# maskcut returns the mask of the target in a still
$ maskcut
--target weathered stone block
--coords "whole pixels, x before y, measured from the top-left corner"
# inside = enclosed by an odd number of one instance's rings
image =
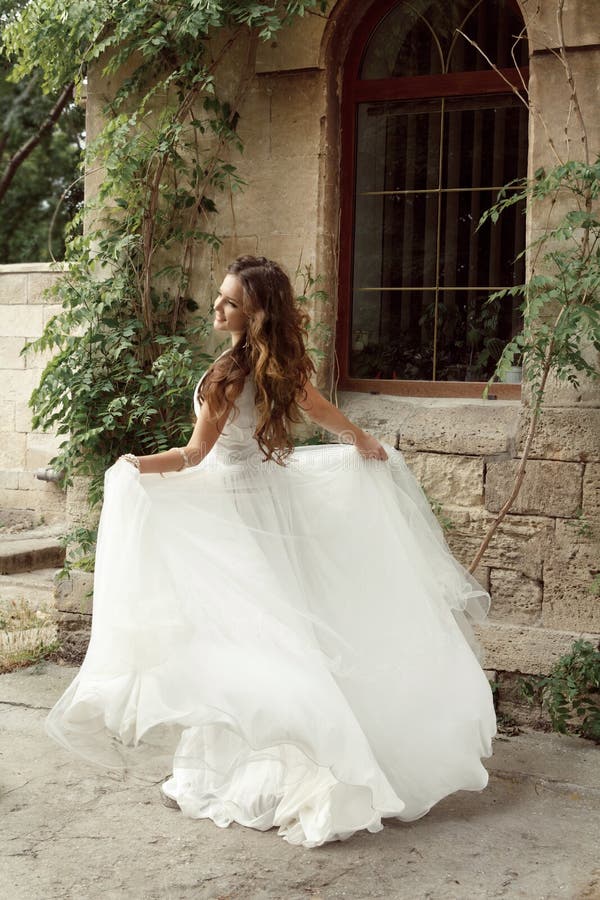
[[[26,303],[27,297],[27,275],[24,273],[6,272],[6,267],[0,265],[0,305],[15,304],[19,304]]]
[[[549,168],[557,166],[556,153],[567,159],[582,158],[583,153],[581,128],[578,117],[573,115],[570,103],[571,92],[561,60],[552,54],[534,55],[530,60],[529,92],[531,100],[537,110],[544,110],[543,122],[538,114],[531,117],[530,140],[529,150],[534,169],[543,166]],[[597,52],[588,52],[584,49],[571,49],[567,52],[577,87],[577,96],[586,126],[589,148],[597,148],[600,138],[600,122],[596,113],[598,101]],[[594,22],[598,21],[596,0],[586,0],[595,6]],[[530,218],[540,222],[539,211]],[[583,0],[577,0],[577,6],[584,6]],[[554,6],[554,4],[539,4],[543,6]]]
[[[43,433],[35,432],[27,435],[27,448],[26,453],[25,468],[31,471],[47,466],[49,462],[58,452],[61,443],[65,440],[64,436],[57,436],[51,433]]]
[[[100,513],[99,508],[91,512],[88,506],[88,494],[90,479],[86,476],[74,476],[72,483],[67,489],[66,496],[66,515],[67,521],[70,527],[87,527],[91,528],[97,525]]]
[[[12,402],[14,403],[14,431],[27,433],[32,431],[32,412],[27,399],[20,399]]]
[[[575,520],[558,521],[553,544],[544,565],[544,592],[542,612],[543,627],[600,632],[600,597],[591,590],[593,579],[600,574],[600,537],[597,527],[589,534],[581,529],[582,522]]]
[[[65,493],[56,483],[38,479],[33,471],[27,471],[23,472],[19,472],[18,479],[18,486],[19,490],[32,491],[44,493],[62,497],[63,503],[65,499]]]
[[[529,458],[583,461],[600,461],[600,409],[592,408],[544,408],[540,414]],[[517,444],[519,451],[523,447],[529,422],[530,411],[524,408],[520,417]]]
[[[318,192],[318,157],[313,148],[312,154],[293,159],[293,178],[290,171],[291,162],[286,158],[274,157],[267,162],[261,160],[255,165],[250,161],[240,167],[240,174],[249,182],[244,191],[232,195],[235,214],[235,226],[241,234],[251,234],[257,232],[257,223],[260,223],[260,234],[310,235],[314,238],[314,226],[317,216]],[[277,203],[274,202],[273,185],[277,185]]]
[[[10,401],[0,400],[0,433],[5,433],[7,432],[12,433],[15,429],[15,405],[14,401]]]
[[[25,463],[26,443],[26,437],[24,434],[10,433],[4,433],[0,442],[0,468],[5,469],[14,469],[23,468]]]
[[[543,562],[553,536],[554,524],[549,518],[515,515],[508,514],[504,519],[491,541],[482,559],[482,563],[493,568],[508,569],[521,573],[532,579],[541,579]],[[463,565],[468,566],[476,553],[489,525],[495,517],[482,509],[447,508],[446,510],[455,527],[445,535],[449,547]]]
[[[550,722],[550,717],[542,705],[538,690],[530,700],[522,694],[522,674],[518,672],[499,672],[497,680],[497,710],[499,714],[509,718],[517,724],[538,728],[546,728]]]
[[[282,29],[268,42],[259,42],[256,58],[256,73],[267,73],[318,67],[323,33],[328,20],[323,16],[307,15],[294,21],[293,27]]]
[[[45,303],[42,308],[43,316],[43,325],[45,326],[52,317],[59,314],[62,310],[62,305]]]
[[[7,370],[21,370],[25,369],[25,357],[20,354],[26,340],[22,337],[10,337],[4,336],[0,338],[0,368]]]
[[[565,3],[563,22],[566,47],[593,45],[600,43],[600,22],[597,15],[597,0],[577,0],[577,3]],[[556,4],[537,0],[519,0],[527,30],[527,34],[532,49],[556,48],[560,46],[556,18]]]
[[[320,117],[318,113],[319,108],[324,106],[325,81],[323,72],[300,73],[293,77],[268,79],[271,92],[271,129],[270,148],[272,156],[287,159],[314,156],[320,142]]]
[[[585,517],[591,519],[600,520],[600,463],[586,463],[583,478],[582,505],[582,512]]]
[[[0,395],[5,400],[28,400],[32,392],[39,382],[39,373],[27,370],[23,371],[0,370]]]
[[[506,452],[510,449],[517,416],[517,408],[513,406],[477,405],[455,406],[404,406],[402,419],[398,422],[399,444],[401,450],[407,449],[445,453],[480,455]]]
[[[0,489],[9,490],[18,490],[19,473],[19,469],[7,469],[5,470],[0,470]]]
[[[581,505],[583,467],[580,463],[536,460],[528,460],[524,479],[519,492],[511,509],[511,513],[523,513],[561,517],[575,516]],[[512,490],[518,465],[518,460],[498,460],[488,462],[486,469],[485,490],[485,505],[488,510],[495,512],[501,508]]]
[[[536,109],[547,111],[543,123],[540,116],[531,116],[529,156],[535,161],[535,168],[543,166],[549,169],[556,165],[556,153],[568,159],[581,159],[583,154],[581,128],[578,117],[572,115],[570,104],[571,92],[561,60],[551,54],[540,54],[530,59],[529,80],[530,97]],[[597,54],[577,49],[569,49],[569,60],[577,86],[577,96],[586,126],[589,147],[597,147],[600,136],[600,123],[595,113],[598,102]],[[535,215],[530,218],[539,220],[539,204]]]
[[[23,345],[25,337],[34,337],[40,335],[43,327],[43,307],[20,304],[12,304],[4,307],[0,316],[0,336],[16,336],[21,338]]]
[[[393,443],[398,433],[400,450],[455,454],[482,455],[507,452],[513,448],[520,406],[518,402],[504,401],[472,401],[467,404],[462,401],[397,397],[381,395],[376,396],[357,392],[340,392],[338,399],[340,409],[360,426],[379,435],[390,435],[389,441]]]
[[[540,581],[526,577],[521,573],[512,570],[490,569],[490,590],[492,601],[489,615],[491,620],[507,622],[518,624],[540,624],[542,611],[542,585]]]
[[[292,278],[299,261],[303,263],[311,263],[314,259],[317,238],[313,228],[312,232],[309,226],[305,230],[294,233],[281,234],[273,233],[268,234],[261,238],[260,243],[261,251],[269,258],[281,261]]]
[[[60,614],[59,618],[62,622],[64,613],[80,616],[85,615],[91,616],[92,611],[93,573],[76,570],[72,570],[67,578],[57,581],[55,589],[55,605]],[[71,621],[65,615],[64,620],[67,624]]]
[[[571,649],[573,642],[581,638],[597,643],[599,635],[592,632],[565,631],[531,626],[489,622],[483,625],[473,625],[474,631],[483,648],[485,655],[484,663],[486,668],[529,674],[549,674],[557,660]]]
[[[271,91],[269,81],[254,81],[246,93],[241,104],[238,131],[244,144],[244,155],[256,162],[268,160],[271,155],[271,121],[272,117],[271,102]]]
[[[55,285],[64,272],[60,270],[55,271],[51,271],[49,266],[46,268],[42,266],[35,272],[30,272],[28,276],[27,293],[27,303],[34,305],[40,305],[47,306],[53,302],[57,302],[50,297],[45,295],[45,291]]]
[[[8,490],[0,487],[0,508],[16,510],[28,510],[36,514],[36,518],[42,518],[46,523],[63,522],[65,514],[65,507],[64,494],[60,491],[43,492],[32,490],[27,491],[21,490]]]
[[[570,408],[577,407],[582,411],[587,407],[600,407],[600,383],[597,379],[579,373],[579,386],[575,386],[558,380],[555,376],[550,375],[547,381],[544,394],[544,408],[565,407]],[[583,354],[589,363],[596,369],[600,369],[600,354],[592,348],[588,348]],[[533,390],[529,383],[523,382],[521,398],[526,407],[530,407],[533,401]]]
[[[442,503],[468,507],[481,505],[483,501],[483,459],[479,457],[460,456],[456,455],[424,453],[406,451],[403,455],[407,463],[430,498]]]

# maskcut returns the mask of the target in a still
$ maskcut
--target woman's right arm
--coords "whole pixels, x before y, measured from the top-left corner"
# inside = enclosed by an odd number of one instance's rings
[[[298,404],[307,414],[312,421],[336,435],[344,442],[354,444],[359,453],[364,457],[384,460],[388,458],[388,454],[380,443],[374,436],[363,430],[350,420],[336,407],[324,398],[311,382],[307,381],[303,388],[299,390],[296,399]]]
[[[230,407],[215,421],[210,417],[208,405],[205,401],[200,408],[197,420],[191,437],[186,447],[180,449],[174,448],[160,453],[144,456],[137,456],[140,474],[157,474],[178,471],[186,465],[195,466],[199,464],[210,451],[216,442],[228,418]]]

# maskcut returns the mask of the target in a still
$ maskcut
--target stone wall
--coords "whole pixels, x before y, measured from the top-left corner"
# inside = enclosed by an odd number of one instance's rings
[[[47,466],[58,447],[58,439],[52,434],[33,430],[28,402],[33,390],[37,385],[47,358],[42,354],[20,354],[26,340],[38,337],[49,318],[56,310],[41,294],[58,276],[47,263],[0,265],[0,430],[0,519],[5,525],[20,524],[30,527],[38,524],[62,521],[65,516],[65,495],[56,485],[35,478],[35,470]]]

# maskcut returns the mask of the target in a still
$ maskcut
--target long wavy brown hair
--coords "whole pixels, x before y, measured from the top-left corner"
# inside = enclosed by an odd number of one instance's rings
[[[304,346],[309,318],[296,303],[290,279],[280,265],[264,257],[240,256],[227,267],[227,273],[237,276],[243,287],[242,311],[248,316],[246,332],[232,349],[211,366],[198,391],[199,400],[207,402],[212,420],[217,420],[238,397],[242,390],[247,376],[252,375],[255,386],[255,401],[258,421],[254,435],[266,459],[283,465],[293,449],[292,425],[303,420],[296,396],[316,369]]]

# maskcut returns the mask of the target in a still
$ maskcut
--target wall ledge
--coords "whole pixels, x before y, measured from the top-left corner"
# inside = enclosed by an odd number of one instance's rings
[[[58,272],[68,269],[67,263],[61,262],[54,263],[52,262],[32,262],[28,263],[0,264],[0,275],[4,274],[19,273],[39,273]]]

